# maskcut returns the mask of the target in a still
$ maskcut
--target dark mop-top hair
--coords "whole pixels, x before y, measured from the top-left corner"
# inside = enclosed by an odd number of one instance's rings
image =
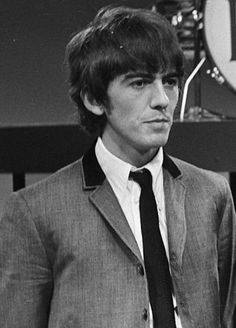
[[[95,101],[98,105],[108,106],[107,91],[109,83],[115,78],[130,71],[144,71],[152,73],[156,73],[165,72],[169,69],[174,69],[179,77],[180,86],[184,70],[184,63],[183,54],[176,37],[174,30],[166,18],[159,14],[146,9],[135,9],[124,7],[107,7],[100,10],[92,22],[86,28],[75,35],[67,46],[66,53],[66,58],[69,69],[70,94],[78,108],[80,123],[87,131],[92,132],[103,128],[106,122],[105,115],[100,116],[92,114],[84,105],[82,100],[81,95],[86,94],[91,101]]]

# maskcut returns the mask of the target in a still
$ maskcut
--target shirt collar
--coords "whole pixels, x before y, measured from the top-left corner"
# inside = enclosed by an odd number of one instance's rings
[[[143,167],[147,168],[151,173],[152,175],[153,184],[155,190],[158,180],[158,178],[162,172],[163,158],[163,148],[161,147],[160,146],[159,150],[153,159]]]
[[[127,183],[129,176],[130,171],[132,167],[129,163],[123,161],[111,153],[104,145],[101,138],[99,137],[96,144],[95,148],[95,152],[98,162],[100,165],[108,180],[112,182],[112,184],[116,186],[121,192],[123,192],[127,185]]]
[[[155,157],[148,163],[141,168],[137,168],[113,155],[104,145],[101,138],[99,137],[96,143],[95,148],[95,152],[98,162],[109,181],[114,185],[122,192],[126,189],[129,177],[130,171],[139,170],[143,168],[147,168],[151,172],[153,180],[153,184],[155,187],[158,177],[162,170],[163,158],[163,151],[162,146],[159,150]]]

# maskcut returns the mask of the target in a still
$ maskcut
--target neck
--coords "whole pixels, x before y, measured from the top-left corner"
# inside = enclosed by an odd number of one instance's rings
[[[102,140],[104,145],[107,149],[109,151],[115,156],[125,162],[129,164],[138,168],[143,166],[150,162],[156,155],[158,153],[159,149],[160,148],[151,148],[147,150],[137,149],[134,147],[130,147],[129,145],[125,145],[116,143],[114,144],[111,139],[107,139],[103,135]]]

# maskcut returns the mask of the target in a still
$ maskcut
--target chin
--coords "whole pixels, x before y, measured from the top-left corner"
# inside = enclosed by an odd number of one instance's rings
[[[168,141],[168,138],[169,134],[166,134],[166,135],[155,137],[155,138],[151,144],[153,145],[149,145],[152,147],[150,148],[155,148],[164,147]]]
[[[135,142],[132,143],[134,149],[136,149],[143,153],[148,152],[152,149],[157,149],[160,147],[164,147],[168,141],[169,133],[160,133],[156,134],[149,134],[148,136],[141,138],[143,137],[136,138]]]
[[[149,152],[152,148],[152,150],[156,150],[161,147],[164,147],[166,144],[168,140],[168,138],[165,139],[158,140],[154,140],[156,141],[146,143],[142,145],[138,145],[140,146],[138,147],[141,152],[144,153]]]

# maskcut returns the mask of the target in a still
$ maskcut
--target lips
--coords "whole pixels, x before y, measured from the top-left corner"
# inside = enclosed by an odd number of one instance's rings
[[[155,118],[147,120],[146,123],[169,123],[170,121],[170,119],[166,117],[157,117],[159,118]]]

